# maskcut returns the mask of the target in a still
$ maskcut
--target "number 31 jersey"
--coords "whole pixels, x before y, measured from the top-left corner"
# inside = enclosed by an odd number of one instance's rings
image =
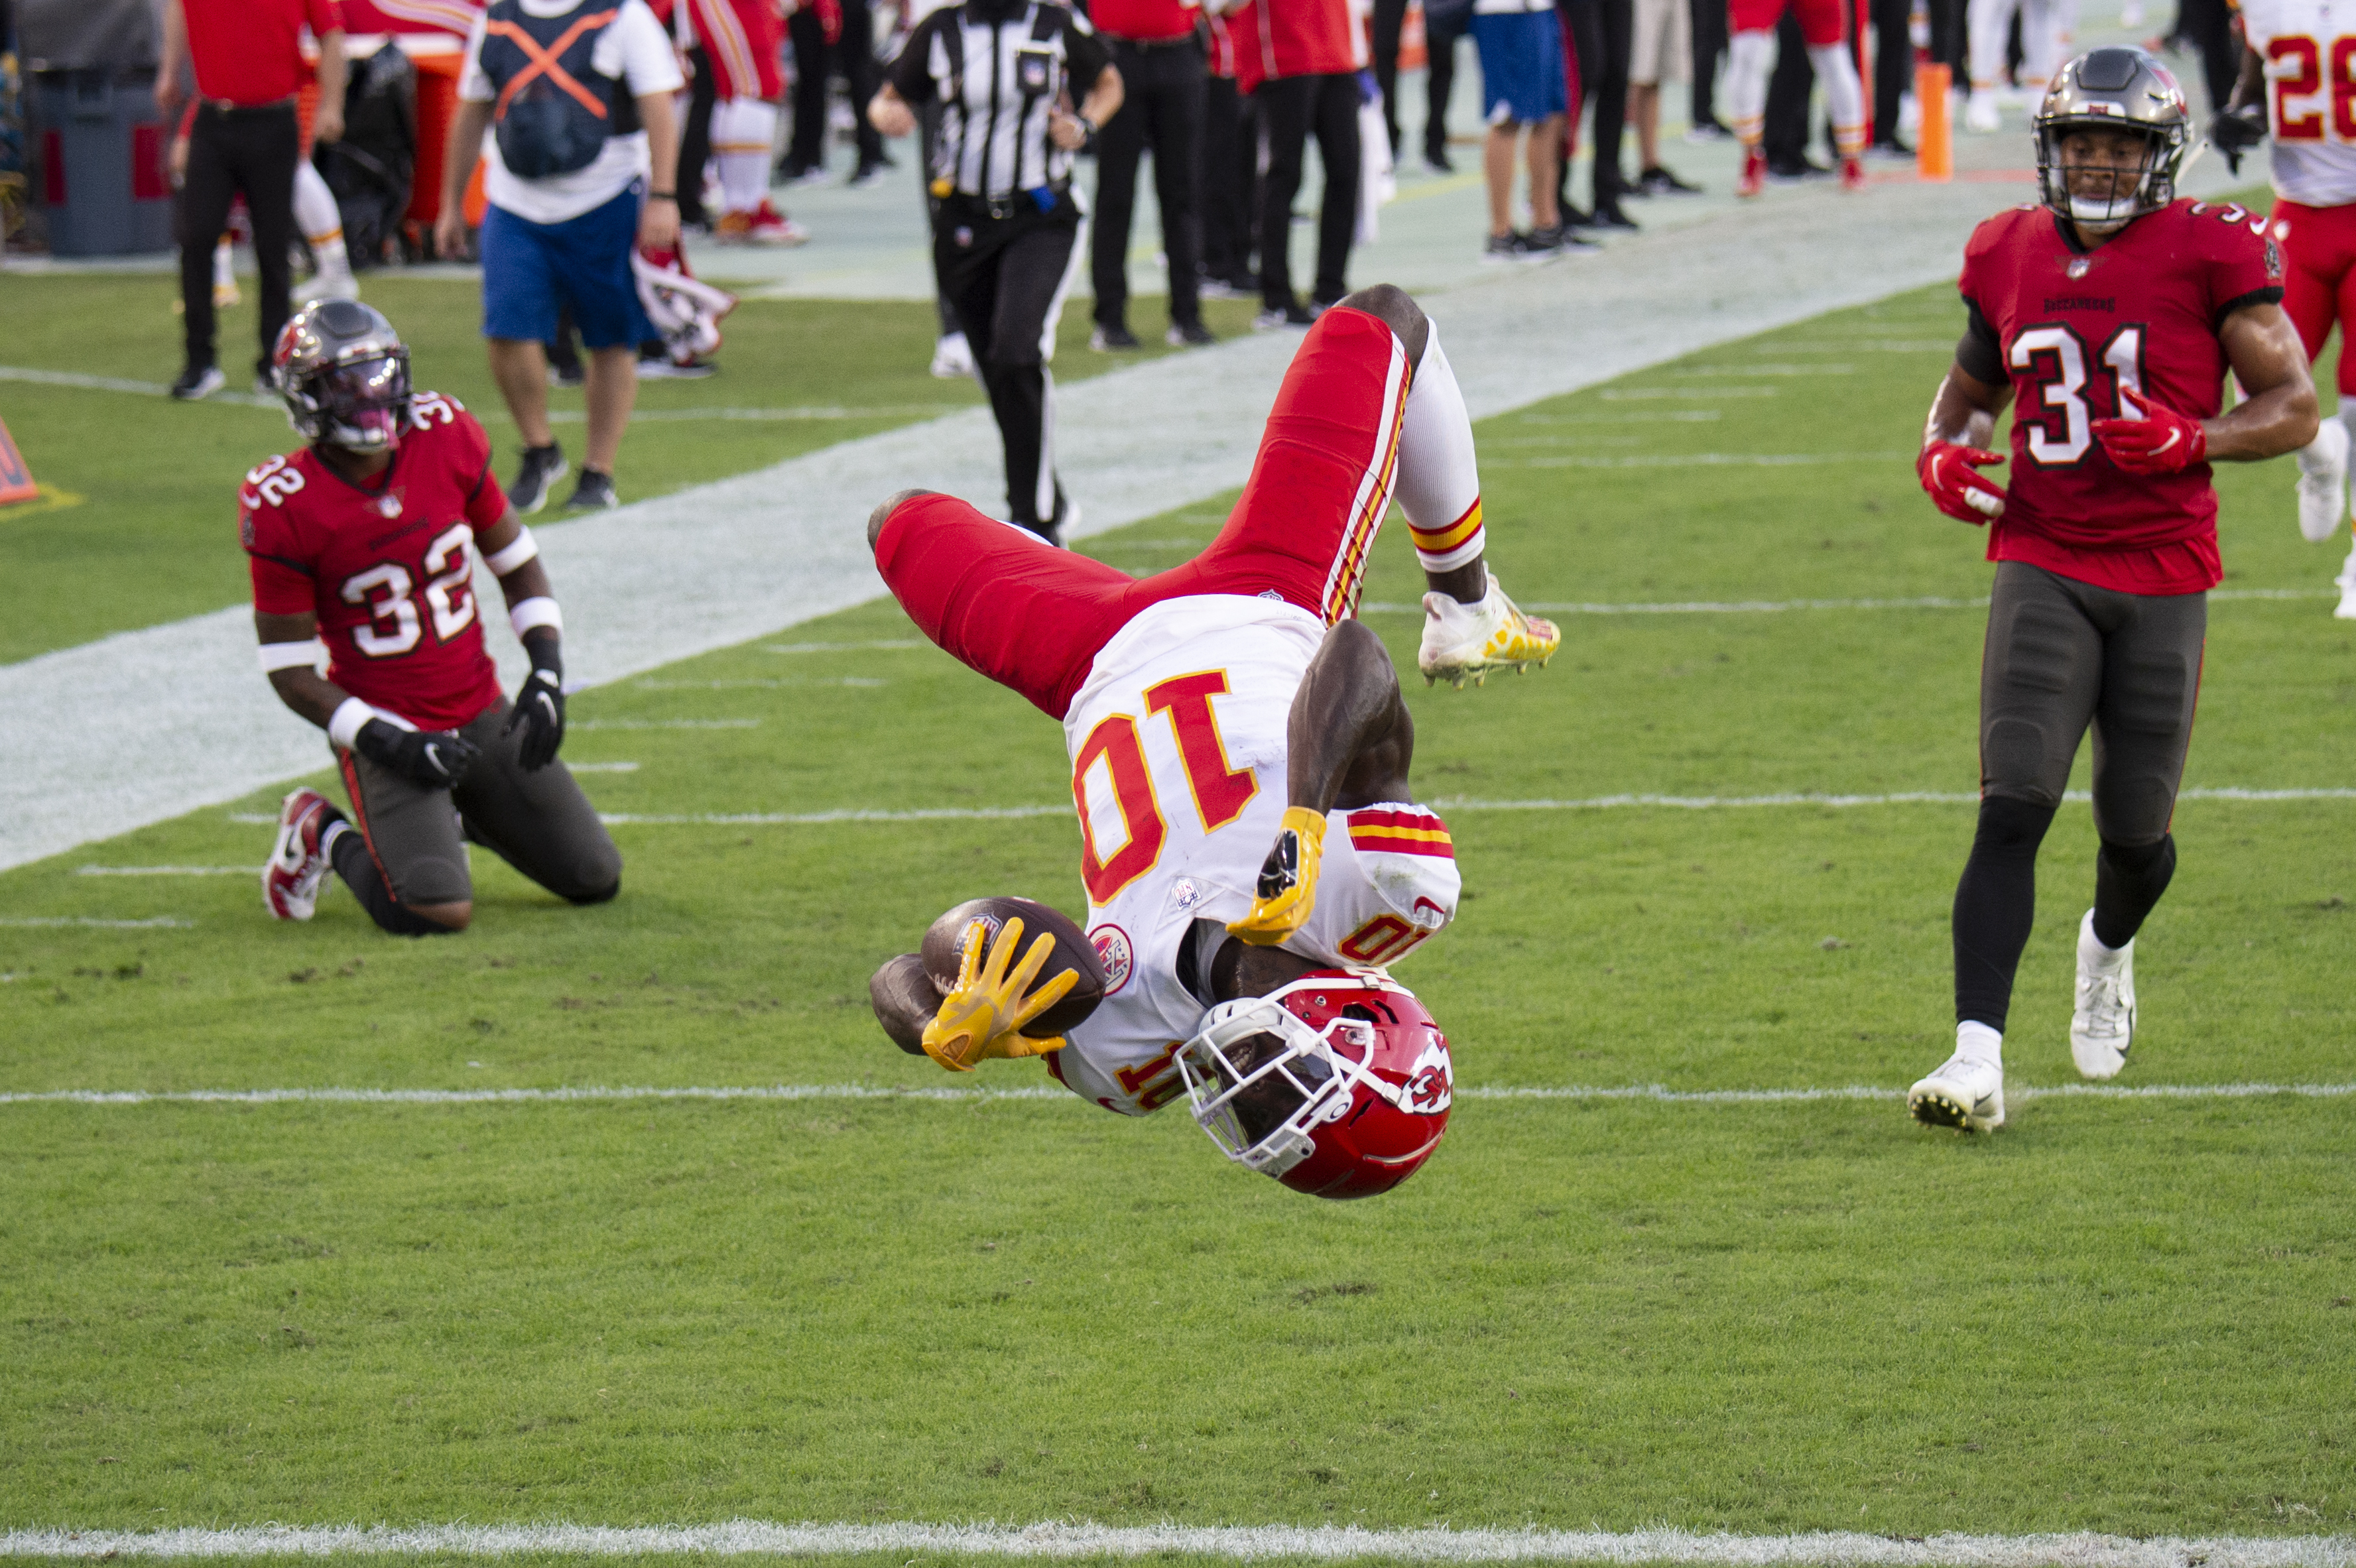
[[[2134,475],[2115,466],[2091,431],[2094,419],[2139,417],[2147,401],[2204,421],[2219,413],[2226,363],[2217,330],[2235,309],[2282,299],[2283,264],[2264,217],[2241,207],[2181,201],[2136,219],[2091,251],[2047,208],[2025,206],[1983,221],[1969,240],[1959,287],[1973,313],[1972,334],[1993,338],[2015,394],[2006,511],[1990,528],[1989,560],[2019,560],[2072,579],[2126,592],[2177,595],[2212,588],[2222,575],[2215,533],[2217,501],[2205,462],[2169,475]]]
[[[1143,611],[1100,650],[1065,720],[1081,827],[1088,935],[1107,970],[1106,998],[1047,1062],[1066,1086],[1109,1109],[1138,1115],[1159,1108],[1183,1092],[1172,1053],[1197,1029],[1207,1006],[1180,977],[1182,949],[1199,921],[1231,923],[1249,911],[1258,871],[1278,835],[1288,795],[1288,722],[1294,696],[1326,633],[1318,617],[1279,600],[1203,594],[1165,601]],[[1333,966],[1388,966],[1453,918],[1460,885],[1448,833],[1438,816],[1407,802],[1330,814],[1312,917],[1284,948]]]
[[[491,476],[489,441],[478,422],[455,400],[426,391],[412,398],[412,422],[378,486],[364,489],[335,474],[310,449],[268,460],[249,473],[240,496],[241,545],[250,557],[255,609],[273,615],[315,613],[330,657],[329,679],[350,694],[427,730],[456,729],[495,705],[502,695],[483,640],[473,581],[475,530],[494,526],[506,512],[506,497]]]
[[[2341,0],[2336,13],[2329,0],[2243,0],[2239,8],[2249,47],[2266,61],[2267,104],[2273,142],[2270,160],[2273,187],[2280,197],[2312,208],[2356,204],[2356,97],[2349,88],[2351,58],[2356,55],[2356,5]]]

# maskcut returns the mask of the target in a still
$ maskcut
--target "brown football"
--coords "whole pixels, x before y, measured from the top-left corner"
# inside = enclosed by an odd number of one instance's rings
[[[1059,974],[1071,970],[1080,977],[1068,995],[1021,1031],[1029,1038],[1045,1038],[1064,1033],[1085,1020],[1103,999],[1106,979],[1104,968],[1082,928],[1063,913],[1033,901],[1008,896],[972,900],[946,912],[928,929],[922,944],[922,963],[934,987],[944,996],[956,986],[968,929],[978,922],[986,925],[985,954],[1008,918],[1020,917],[1023,923],[1023,947],[1025,951],[1042,932],[1053,935],[1056,944],[1031,989],[1035,990]]]

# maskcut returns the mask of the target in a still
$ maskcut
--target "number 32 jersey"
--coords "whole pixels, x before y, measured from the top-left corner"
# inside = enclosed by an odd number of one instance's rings
[[[2169,475],[2132,475],[2114,464],[2090,430],[2094,419],[2138,417],[2146,401],[2204,421],[2219,413],[2226,363],[2217,330],[2235,309],[2281,301],[2284,265],[2263,217],[2238,206],[2180,201],[2135,220],[2102,246],[2085,251],[2055,215],[2040,206],[2017,208],[1981,222],[1968,243],[1959,288],[1973,315],[1970,331],[1997,349],[2015,394],[2006,513],[1990,528],[1989,560],[2019,560],[2078,581],[2136,594],[2184,594],[2211,588],[2222,577],[2215,530],[2217,501],[2205,462]]]
[[[329,679],[350,694],[427,730],[456,729],[495,705],[502,695],[483,640],[473,581],[475,531],[496,525],[507,509],[505,496],[491,476],[489,441],[478,422],[455,400],[426,391],[412,398],[412,421],[378,487],[363,488],[336,475],[310,449],[268,460],[249,473],[240,496],[241,546],[250,557],[255,609],[273,615],[315,613],[330,657]]]
[[[1065,1085],[1109,1109],[1135,1115],[1156,1110],[1183,1093],[1172,1053],[1197,1029],[1207,1005],[1182,980],[1182,953],[1199,922],[1232,923],[1249,911],[1259,869],[1276,838],[1289,795],[1287,728],[1293,698],[1326,632],[1317,616],[1274,599],[1203,594],[1165,601],[1138,614],[1098,654],[1065,720],[1081,827],[1088,935],[1107,970],[1106,999],[1046,1061]],[[1447,830],[1436,814],[1405,802],[1330,813],[1312,914],[1285,949],[1333,966],[1388,966],[1453,918],[1461,887]]]

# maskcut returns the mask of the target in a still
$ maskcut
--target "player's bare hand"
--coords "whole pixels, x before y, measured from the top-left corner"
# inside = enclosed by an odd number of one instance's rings
[[[2092,421],[2093,433],[2115,464],[2124,471],[2136,475],[2159,475],[2179,472],[2206,459],[2207,433],[2200,421],[2146,400],[2141,418],[2104,418]],[[2136,406],[2123,389],[2119,399],[2125,408]]]
[[[1299,932],[1312,913],[1327,818],[1310,807],[1293,806],[1287,808],[1278,837],[1258,874],[1255,901],[1244,919],[1228,924],[1229,933],[1249,944],[1268,946],[1279,945]]]
[[[2002,453],[1944,441],[1927,443],[1918,457],[1918,476],[1924,491],[1945,516],[1979,526],[2002,516],[2005,508],[2004,492],[1976,470],[2005,461]]]
[[[642,250],[666,251],[676,248],[680,230],[679,209],[675,199],[649,198],[643,208],[637,232],[637,243]]]
[[[446,204],[436,219],[434,229],[435,251],[440,260],[454,261],[468,260],[466,228],[463,212],[454,206]]]
[[[341,141],[344,132],[344,117],[341,104],[321,103],[316,112],[314,122],[314,141],[320,144],[328,144]]]
[[[926,1053],[949,1072],[969,1072],[981,1060],[1040,1055],[1064,1048],[1063,1037],[1033,1040],[1019,1031],[1065,997],[1078,982],[1078,975],[1068,970],[1025,996],[1056,946],[1052,934],[1042,933],[1016,963],[1013,959],[1024,930],[1021,918],[1009,919],[984,953],[986,927],[977,923],[968,933],[957,986],[944,997],[921,1042]]]
[[[904,137],[916,129],[916,120],[912,109],[888,83],[870,101],[868,112],[869,123],[878,134],[890,139]]]

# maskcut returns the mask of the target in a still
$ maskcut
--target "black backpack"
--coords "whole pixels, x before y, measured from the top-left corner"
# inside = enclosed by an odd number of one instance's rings
[[[381,262],[397,239],[411,199],[416,152],[415,69],[396,44],[389,42],[373,56],[353,62],[346,91],[344,136],[340,142],[317,145],[313,161],[337,200],[353,267],[361,271]]]

